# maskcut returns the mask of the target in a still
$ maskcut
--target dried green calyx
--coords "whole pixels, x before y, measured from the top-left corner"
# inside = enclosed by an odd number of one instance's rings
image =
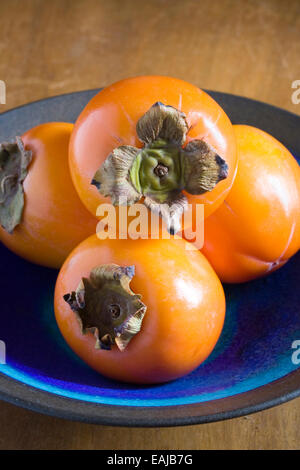
[[[146,312],[146,306],[142,303],[140,295],[134,294],[130,288],[130,283],[134,275],[135,270],[134,266],[127,267],[123,267],[113,264],[98,266],[92,270],[89,278],[83,278],[76,290],[64,296],[65,300],[76,314],[81,326],[82,333],[92,332],[96,339],[95,348],[105,349],[110,350],[112,345],[116,344],[120,351],[124,351],[131,339],[140,331],[143,319]]]
[[[228,165],[214,150],[211,146],[202,140],[195,139],[183,147],[189,129],[185,114],[173,107],[157,102],[138,120],[136,128],[138,137],[144,146],[140,148],[125,145],[115,148],[95,174],[92,182],[103,196],[110,196],[114,205],[132,205],[144,197],[144,204],[153,211],[158,212],[167,223],[167,227],[171,233],[176,233],[180,228],[180,219],[188,204],[184,191],[194,195],[199,195],[212,190],[218,182],[228,177]]]
[[[27,175],[27,170],[32,157],[32,152],[25,150],[23,143],[20,137],[17,137],[15,142],[11,143],[4,143],[0,144],[0,224],[7,232],[12,233],[15,227],[21,222],[24,205],[24,198],[23,183]]]

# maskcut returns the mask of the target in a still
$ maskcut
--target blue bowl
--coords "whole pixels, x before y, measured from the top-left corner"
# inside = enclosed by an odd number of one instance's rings
[[[0,398],[21,406],[55,416],[101,424],[132,426],[169,426],[209,422],[251,413],[283,402],[300,395],[300,368],[297,360],[296,341],[300,341],[300,317],[299,313],[300,295],[300,252],[282,268],[266,278],[240,285],[225,285],[227,308],[225,327],[216,348],[207,361],[191,374],[170,383],[156,386],[139,386],[119,383],[102,377],[87,366],[71,351],[64,341],[56,325],[53,308],[53,296],[57,271],[33,265],[16,256],[1,245],[0,250],[1,265],[0,270],[2,291],[0,337],[0,354],[6,344],[6,364],[0,364]],[[257,126],[274,135],[296,155],[300,155],[300,143],[299,138],[300,118],[288,112],[263,103],[232,95],[215,92],[208,92],[223,107],[234,123],[243,123]],[[0,141],[9,139],[40,123],[50,121],[74,121],[84,106],[98,90],[92,90],[55,97],[26,105],[0,115]]]

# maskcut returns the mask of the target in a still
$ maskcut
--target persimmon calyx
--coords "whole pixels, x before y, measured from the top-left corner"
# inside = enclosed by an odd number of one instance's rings
[[[16,137],[16,141],[12,143],[1,143],[0,146],[0,224],[8,233],[12,233],[16,226],[21,222],[24,206],[24,195],[23,184],[28,172],[27,170],[32,158],[32,152],[25,150],[23,143],[20,137]]]
[[[181,227],[180,223],[182,212],[186,210],[188,203],[183,191],[195,195],[199,195],[212,190],[216,184],[228,176],[228,165],[215,151],[210,145],[202,140],[192,140],[183,148],[189,130],[185,114],[173,107],[157,102],[137,122],[136,130],[139,140],[145,145],[141,148],[126,145],[115,148],[95,174],[92,182],[104,197],[110,196],[114,205],[131,205],[137,202],[143,197],[146,206],[159,213],[166,222],[170,233],[176,233]]]
[[[71,308],[76,314],[83,334],[92,332],[96,339],[95,348],[110,350],[112,345],[116,344],[120,351],[124,351],[131,339],[140,331],[145,313],[147,308],[141,300],[141,295],[135,294],[130,287],[130,283],[135,273],[135,266],[123,267],[113,264],[107,264],[94,268],[91,272],[89,278],[83,278],[76,290],[64,296],[64,300],[69,304]]]

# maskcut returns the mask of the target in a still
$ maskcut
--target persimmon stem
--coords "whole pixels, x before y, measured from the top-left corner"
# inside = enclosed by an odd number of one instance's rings
[[[169,168],[165,165],[161,163],[159,163],[154,169],[154,173],[160,178],[162,178],[168,174],[169,170]]]
[[[23,184],[28,172],[27,170],[32,158],[32,152],[25,150],[23,143],[20,137],[16,137],[16,141],[12,143],[4,143],[0,144],[0,224],[8,233],[12,233],[16,226],[21,222],[24,205],[24,197]]]
[[[171,212],[176,220],[187,205],[187,199],[182,191],[195,195],[199,195],[211,190],[222,180],[228,176],[228,165],[215,151],[211,146],[202,140],[192,140],[183,148],[189,130],[185,115],[172,106],[168,106],[158,102],[153,105],[139,120],[136,127],[139,139],[144,145],[142,149],[129,146],[116,147],[96,173],[91,183],[96,186],[100,193],[105,196],[110,196],[114,205],[124,205],[124,198],[127,205],[132,205],[144,196],[144,202],[151,210],[158,211],[167,223],[169,231],[173,233],[179,230],[180,226],[172,222]],[[160,211],[161,204],[168,206],[164,212]],[[179,194],[181,202],[184,197],[186,202],[178,206]]]
[[[110,350],[115,343],[120,351],[124,351],[130,341],[140,330],[144,316],[146,312],[146,306],[142,303],[140,295],[134,294],[130,288],[130,284],[135,272],[134,266],[123,267],[113,264],[98,266],[92,270],[89,278],[83,278],[77,289],[77,290],[65,295],[64,299],[76,314],[80,324],[83,333],[92,332],[96,339],[95,348],[105,349]]]

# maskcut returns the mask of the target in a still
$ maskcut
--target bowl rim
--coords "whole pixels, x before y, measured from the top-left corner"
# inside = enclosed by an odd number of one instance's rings
[[[51,416],[88,423],[115,426],[138,427],[168,427],[208,423],[247,415],[282,404],[300,396],[300,367],[294,371],[277,380],[249,391],[219,399],[192,404],[149,407],[125,405],[108,405],[71,398],[45,391],[12,378],[0,371],[0,399],[24,408]],[[226,113],[230,107],[230,102],[239,101],[241,105],[254,106],[263,109],[268,113],[274,112],[278,113],[282,119],[287,119],[294,126],[299,126],[300,116],[291,112],[267,103],[233,94],[206,90],[216,101],[220,102]],[[66,96],[92,94],[97,92],[101,89],[92,89],[57,95],[34,101],[0,113],[1,120],[11,113],[36,103],[46,102],[50,100],[61,99]],[[247,115],[245,115],[245,121],[240,124],[247,124]],[[283,141],[282,136],[276,136],[279,140]],[[292,147],[298,145],[293,142]]]
[[[150,407],[107,405],[70,398],[41,390],[18,381],[0,372],[0,399],[29,410],[60,418],[94,424],[127,427],[173,427],[209,423],[244,416],[282,404],[300,396],[300,369],[298,369],[277,380],[252,390],[220,399],[192,404]]]

